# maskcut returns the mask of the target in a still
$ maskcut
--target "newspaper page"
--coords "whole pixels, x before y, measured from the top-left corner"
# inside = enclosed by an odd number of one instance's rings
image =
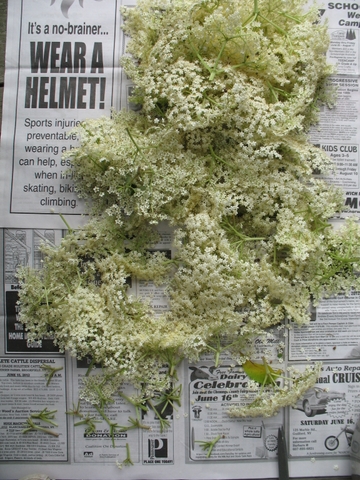
[[[360,101],[359,88],[359,21],[360,5],[355,2],[327,2],[320,11],[320,15],[328,21],[329,32],[331,41],[327,55],[328,61],[336,67],[336,73],[330,81],[337,91],[337,98],[335,107],[329,108],[325,106],[321,108],[319,125],[313,128],[310,134],[311,141],[316,145],[321,147],[332,159],[336,168],[334,173],[325,177],[328,182],[343,189],[345,195],[344,216],[359,214],[359,126]]]
[[[112,107],[120,103],[120,74],[119,63],[121,44],[119,7],[117,1],[105,1],[81,7],[82,2],[55,2],[14,0],[9,7],[6,61],[2,155],[8,162],[0,181],[2,221],[6,226],[19,225],[23,227],[52,225],[62,228],[57,212],[71,216],[73,222],[78,221],[84,211],[84,205],[75,194],[69,160],[61,155],[76,145],[77,137],[73,130],[84,119],[108,115]]]
[[[57,246],[66,233],[59,212],[74,226],[84,223],[85,206],[75,193],[68,161],[62,154],[78,142],[73,129],[82,119],[108,115],[111,109],[132,108],[128,101],[132,85],[118,66],[127,41],[121,33],[120,0],[67,1],[63,0],[14,0],[8,4],[8,25],[0,184],[1,231],[0,242],[3,253],[0,295],[3,307],[0,349],[1,394],[0,399],[0,479],[8,480],[35,473],[63,479],[155,478],[160,479],[277,478],[278,428],[284,425],[288,444],[290,476],[311,478],[351,475],[349,455],[354,426],[360,415],[360,293],[325,299],[312,310],[312,321],[305,327],[291,326],[288,335],[274,332],[272,346],[258,344],[258,358],[264,348],[275,348],[279,342],[285,343],[286,363],[301,369],[309,358],[323,362],[322,372],[317,382],[294,407],[285,409],[273,418],[233,419],[226,414],[230,405],[240,405],[252,400],[244,370],[224,354],[218,366],[212,357],[206,355],[196,364],[183,363],[178,370],[181,399],[180,405],[163,405],[161,398],[154,400],[156,409],[139,412],[127,399],[135,392],[129,384],[105,411],[108,422],[80,397],[91,359],[76,360],[58,351],[50,336],[41,342],[30,342],[18,317],[18,285],[16,274],[18,267],[28,265],[41,269],[42,255],[39,247],[43,241]],[[359,2],[325,2],[320,12],[322,19],[327,19],[331,40],[328,58],[338,69],[330,80],[338,88],[338,100],[335,108],[322,107],[319,125],[310,132],[311,141],[322,148],[335,161],[336,171],[326,179],[343,189],[345,196],[343,217],[360,214],[359,139],[359,46],[360,6]],[[154,313],[169,309],[165,289],[150,282],[139,282],[133,277],[129,282],[130,292],[150,299]],[[172,243],[173,231],[165,223],[159,226],[160,242],[153,248],[172,258],[174,253]],[[220,437],[209,458],[201,442]],[[139,421],[144,428],[128,429],[134,419]],[[112,434],[110,424],[127,427]],[[96,368],[91,371],[91,381],[96,382]],[[76,415],[79,408],[86,414],[81,418]],[[161,429],[161,421],[167,422],[167,429]],[[131,466],[124,462],[131,455]]]

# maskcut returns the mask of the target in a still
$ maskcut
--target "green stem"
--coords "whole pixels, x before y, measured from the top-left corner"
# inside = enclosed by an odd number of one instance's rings
[[[148,409],[145,404],[144,404],[147,399],[135,400],[129,397],[122,392],[119,392],[119,395],[125,399],[127,401],[132,404],[135,408],[139,408],[146,412],[148,411]]]
[[[100,420],[96,420],[95,417],[92,417],[88,416],[82,420],[78,421],[79,422],[74,423],[74,427],[80,426],[82,425],[86,425],[87,428],[85,430],[86,433],[91,434],[89,433],[93,433],[96,431],[96,427],[95,423],[101,423]]]
[[[129,417],[128,420],[130,424],[130,426],[128,427],[123,427],[127,430],[138,428],[145,430],[151,430],[151,427],[142,423],[141,422],[138,417],[135,419],[131,417]]]
[[[280,33],[285,36],[287,36],[287,32],[280,27],[269,19],[261,14],[262,13],[257,14],[264,20],[269,23]]]
[[[259,14],[258,0],[254,0],[254,4],[253,11],[249,17],[243,22],[242,27],[243,27],[256,20]]]
[[[43,364],[39,366],[46,371],[45,373],[45,377],[47,377],[47,381],[46,386],[49,386],[50,382],[55,374],[57,372],[63,370],[63,367],[53,367],[47,364]]]
[[[131,141],[135,147],[137,152],[138,153],[143,157],[142,149],[139,147],[132,135],[129,129],[130,128],[125,128],[126,131],[129,136],[129,137]]]
[[[75,406],[75,403],[73,403],[73,409],[65,412],[68,415],[72,415],[76,417],[83,418],[83,415],[80,410],[80,398]]]
[[[199,443],[204,451],[208,450],[206,457],[209,458],[215,445],[222,437],[223,436],[219,434],[218,436],[211,441],[195,441],[195,443]]]
[[[220,61],[222,55],[227,44],[228,40],[225,40],[216,59],[214,68],[210,69],[212,70],[209,79],[211,81],[213,81],[217,73],[221,72],[217,70],[218,65]]]
[[[73,229],[72,229],[62,213],[59,213],[59,215],[62,221],[63,221],[67,228],[70,234],[71,233],[73,232]]]
[[[56,410],[51,411],[47,410],[47,407],[40,412],[38,413],[33,413],[29,416],[32,418],[38,419],[48,423],[54,426],[58,426],[58,424],[52,420],[56,417],[55,416]]]
[[[116,422],[112,422],[107,416],[104,412],[103,409],[96,405],[94,405],[95,408],[103,419],[108,424],[109,428],[109,432],[112,440],[112,445],[114,449],[115,447],[115,439],[114,435],[116,430],[116,428],[122,428],[124,427],[120,427]]]
[[[126,443],[126,457],[124,461],[123,460],[123,465],[127,466],[131,465],[135,465],[134,464],[131,458],[130,453],[130,448],[128,443]]]
[[[217,336],[216,341],[216,347],[212,347],[212,346],[207,344],[206,346],[213,352],[214,352],[214,365],[216,369],[219,365],[220,361],[220,355],[224,349],[224,348],[221,347],[221,344],[219,336]]]
[[[94,358],[92,358],[88,368],[85,374],[85,377],[88,377],[90,374],[92,369],[93,369],[95,362]]]
[[[221,105],[221,104],[212,99],[204,92],[203,93],[203,97],[211,103],[215,105],[216,107],[220,107]]]
[[[40,431],[47,434],[57,437],[59,437],[59,433],[56,432],[50,429],[46,428],[40,426],[35,424],[29,417],[26,422],[28,426],[21,432],[24,434],[25,434],[31,431],[36,430]]]
[[[289,19],[297,23],[301,23],[301,20],[300,19],[289,14],[285,12],[281,12],[280,15],[284,16],[284,17]]]
[[[149,399],[148,402],[151,408],[154,412],[156,416],[160,422],[160,432],[162,433],[165,429],[170,427],[170,424],[168,420],[164,419],[153,404]]]
[[[230,168],[232,169],[234,168],[233,165],[230,164],[224,160],[220,157],[216,155],[211,145],[209,147],[211,155],[214,160],[217,160],[226,165]]]

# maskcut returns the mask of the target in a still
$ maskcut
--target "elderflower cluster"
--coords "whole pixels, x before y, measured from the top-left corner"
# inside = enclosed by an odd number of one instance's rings
[[[271,390],[264,390],[255,400],[243,407],[231,406],[228,412],[230,417],[259,417],[257,416],[270,417],[276,415],[282,407],[290,406],[295,406],[296,402],[307,390],[313,386],[321,372],[321,363],[317,362],[314,366],[307,366],[304,372],[292,372],[291,379],[292,382],[290,387],[286,386],[282,389],[278,389],[275,393]]]
[[[129,381],[148,393],[166,390],[176,375],[176,364],[184,358],[195,361],[203,354],[213,352],[216,365],[225,350],[243,363],[253,354],[255,337],[266,336],[269,328],[289,321],[305,325],[310,317],[309,305],[327,295],[359,288],[360,228],[351,220],[335,232],[328,220],[343,208],[342,193],[313,174],[333,168],[327,154],[307,141],[307,129],[315,120],[320,101],[330,101],[325,86],[331,70],[326,61],[327,29],[317,21],[317,9],[305,11],[304,0],[140,0],[135,8],[123,8],[124,30],[131,37],[123,67],[134,83],[133,101],[138,111],[113,112],[111,116],[84,121],[77,129],[81,145],[70,152],[77,193],[88,200],[93,219],[83,230],[68,233],[57,250],[44,245],[44,268],[39,273],[27,268],[19,271],[21,315],[31,341],[51,334],[60,348],[79,358],[88,356],[122,380]],[[310,368],[282,387],[275,384],[276,370],[270,385],[264,376],[265,389],[259,387],[255,400],[240,411],[230,411],[234,415],[273,415],[280,407],[292,404],[315,381],[319,367]],[[134,295],[130,285],[134,279],[164,286],[169,299],[170,310],[155,317],[149,302]],[[157,239],[156,225],[161,221],[169,222],[175,230],[175,258],[152,252]],[[260,381],[249,372],[252,390]],[[159,374],[160,366],[169,365],[168,375]],[[270,371],[266,362],[256,370]]]

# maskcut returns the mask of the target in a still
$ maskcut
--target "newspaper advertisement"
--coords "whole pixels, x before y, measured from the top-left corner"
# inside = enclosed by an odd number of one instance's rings
[[[119,7],[117,1],[106,1],[83,8],[80,1],[66,8],[66,3],[39,1],[15,1],[8,7],[17,10],[16,15],[9,10],[7,51],[6,60],[6,99],[11,96],[11,100],[4,102],[4,113],[3,136],[9,140],[3,144],[3,154],[9,158],[8,172],[1,178],[2,220],[10,227],[13,222],[10,218],[14,218],[25,227],[34,222],[61,226],[56,213],[68,214],[75,220],[84,212],[84,205],[74,192],[69,160],[63,157],[63,153],[76,145],[77,136],[74,130],[84,118],[95,118],[109,113],[112,107],[120,103],[119,57],[121,45]]]
[[[97,382],[97,367],[88,375],[90,359],[75,359],[60,351],[50,336],[39,342],[31,342],[18,318],[18,291],[17,268],[28,265],[40,269],[43,258],[39,247],[44,241],[57,246],[66,233],[62,215],[73,228],[85,222],[86,205],[75,193],[69,160],[63,154],[77,143],[76,128],[83,119],[110,115],[111,109],[132,108],[128,100],[133,87],[118,64],[127,41],[121,31],[120,5],[135,5],[135,1],[105,0],[72,1],[58,0],[14,0],[8,4],[8,26],[1,154],[0,195],[1,222],[0,243],[3,253],[0,296],[3,305],[0,350],[0,479],[9,480],[36,473],[59,479],[200,479],[278,478],[277,453],[279,427],[284,426],[288,447],[290,475],[294,477],[320,477],[347,476],[351,474],[350,450],[355,424],[360,416],[360,292],[353,291],[349,296],[330,297],[312,308],[310,325],[300,327],[289,325],[288,331],[274,332],[271,345],[258,344],[257,354],[260,359],[263,350],[285,344],[285,360],[277,367],[293,366],[302,370],[307,359],[323,362],[321,374],[316,384],[294,405],[269,418],[231,418],[228,414],[229,405],[245,405],[252,397],[248,377],[241,366],[223,354],[218,365],[207,355],[195,364],[183,362],[178,369],[178,383],[173,388],[180,402],[168,403],[160,395],[144,408],[127,401],[135,392],[131,385],[122,385],[122,393],[101,413],[82,398],[83,382]],[[337,68],[330,81],[337,89],[337,104],[332,108],[322,107],[319,124],[310,131],[311,141],[322,148],[334,162],[336,171],[326,176],[327,181],[344,190],[344,210],[340,217],[360,214],[359,130],[360,104],[359,72],[360,2],[325,2],[320,11],[321,20],[327,19],[331,41],[327,59]],[[156,316],[170,307],[162,285],[128,278],[129,292],[149,300]],[[174,257],[173,230],[165,222],[159,226],[160,240],[153,250],[163,252],[169,260]],[[213,438],[217,439],[210,457],[202,446]]]
[[[345,197],[344,206],[344,216],[360,214],[359,197],[359,135],[358,120],[360,111],[359,78],[359,16],[360,8],[357,2],[329,2],[324,4],[324,8],[320,9],[320,15],[327,19],[331,42],[327,53],[328,61],[336,67],[336,74],[330,80],[332,85],[336,88],[337,94],[336,104],[334,108],[322,107],[320,114],[320,125],[313,128],[310,134],[310,138],[313,143],[326,151],[335,164],[335,173],[325,177],[328,182],[343,189]]]
[[[12,462],[23,461],[45,461],[68,462],[68,436],[65,410],[67,390],[65,364],[64,358],[14,357],[10,356],[0,358],[0,363],[2,392],[0,429],[6,440],[1,442],[1,458]],[[31,437],[30,443],[26,435],[20,434],[31,414],[36,414],[48,408],[48,412],[56,411],[58,424],[51,424],[46,427],[51,433],[47,435],[37,435],[33,432],[29,433]],[[50,364],[59,370],[49,387],[44,389],[44,376],[41,366]],[[34,422],[38,423],[38,419],[34,418]]]

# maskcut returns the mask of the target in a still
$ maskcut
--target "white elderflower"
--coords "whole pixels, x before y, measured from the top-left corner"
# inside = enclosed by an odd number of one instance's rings
[[[194,0],[139,0],[134,8],[122,7],[125,33],[131,38],[122,65],[135,86],[131,102],[140,106],[136,112],[126,110],[83,122],[76,130],[81,144],[65,154],[71,159],[77,194],[86,199],[93,218],[82,230],[69,232],[57,249],[44,244],[42,270],[19,269],[21,318],[31,342],[51,335],[59,348],[78,358],[89,357],[102,368],[102,374],[84,381],[83,397],[93,404],[108,402],[123,382],[129,382],[141,392],[140,399],[129,399],[138,408],[144,398],[151,401],[157,394],[175,396],[176,369],[181,360],[197,361],[202,354],[213,355],[215,366],[220,365],[222,353],[233,359],[226,365],[248,367],[248,392],[243,394],[242,407],[231,407],[230,416],[275,415],[283,406],[292,405],[316,381],[320,366],[308,366],[303,373],[287,367],[283,357],[285,339],[293,325],[307,325],[310,319],[310,304],[315,305],[324,297],[360,288],[360,227],[353,219],[335,231],[328,220],[343,208],[342,194],[322,178],[333,166],[328,154],[310,143],[306,132],[316,120],[319,104],[332,101],[325,82],[332,72],[325,55],[329,42],[326,27],[318,22],[316,6],[304,16],[305,0],[227,0],[198,2]],[[169,308],[161,314],[154,313],[150,300],[136,297],[134,281],[164,289]],[[286,373],[270,362],[272,349],[264,346],[262,363],[252,361],[259,337],[272,344],[271,328],[283,335],[276,351]],[[161,222],[169,223],[174,231],[173,258],[153,247],[160,241],[156,226]]]

